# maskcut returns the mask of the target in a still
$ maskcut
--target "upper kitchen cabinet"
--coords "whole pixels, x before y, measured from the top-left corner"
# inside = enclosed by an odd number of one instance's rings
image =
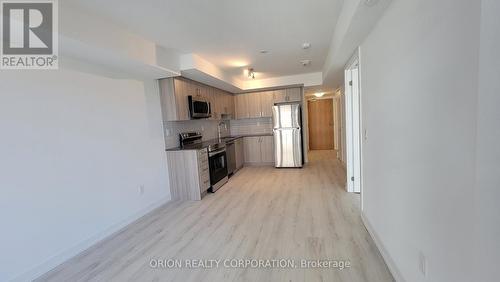
[[[248,103],[248,95],[246,94],[238,94],[240,95],[235,95],[234,99],[235,103],[235,109],[236,119],[242,119],[249,118]]]
[[[212,91],[211,87],[192,81],[187,81],[188,84],[190,84],[192,91],[193,91],[191,95],[194,95],[202,97],[208,99],[206,100],[211,100],[212,96]]]
[[[225,99],[226,100],[225,104],[225,108],[226,114],[230,116],[231,118],[235,118],[235,107],[234,96],[230,93],[226,92]]]
[[[176,77],[176,78],[159,79],[160,94],[162,108],[163,120],[168,121],[177,121],[190,120],[190,117],[188,101],[188,96],[197,96],[202,97],[210,102],[213,117],[209,118],[218,120],[223,118],[234,117],[234,104],[233,95],[227,92],[184,78]]]
[[[223,95],[218,89],[213,89],[212,95],[211,96],[209,100],[210,101],[211,111],[212,116],[211,119],[213,119],[217,120],[221,118],[224,106]]]
[[[286,90],[286,96],[288,97],[288,101],[291,102],[302,102],[302,89],[300,88],[289,88],[287,89]]]
[[[274,103],[296,102],[301,102],[302,100],[302,92],[301,88],[296,87],[298,88],[292,88],[276,90],[274,92]]]
[[[234,99],[233,95],[229,93],[222,90],[216,89],[214,90],[218,93],[215,96],[217,100],[217,105],[218,115],[219,115],[218,119],[222,119],[233,118],[235,117],[234,112]]]
[[[272,107],[274,103],[273,98],[273,91],[265,91],[263,92],[254,92],[243,94],[236,95],[235,99],[236,111],[236,119],[254,118],[267,117],[272,117]]]
[[[249,118],[257,118],[262,117],[261,102],[261,97],[260,92],[255,92],[246,94],[243,95],[247,96],[247,100],[248,114]]]
[[[275,92],[271,91],[260,92],[260,103],[261,107],[262,117],[272,117],[272,108],[274,104],[274,99],[273,95],[274,93]]]
[[[188,101],[188,96],[190,92],[189,86],[186,81],[172,78],[168,78],[159,80],[160,93],[161,105],[162,110],[163,120],[168,121],[190,120]]]

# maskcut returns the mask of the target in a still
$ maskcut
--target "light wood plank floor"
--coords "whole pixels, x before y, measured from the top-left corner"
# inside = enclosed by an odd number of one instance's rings
[[[39,278],[37,281],[308,281],[394,281],[377,249],[362,223],[359,210],[359,195],[346,193],[344,189],[345,177],[339,162],[335,160],[333,151],[315,151],[310,153],[310,163],[302,169],[275,169],[271,167],[246,167],[231,178],[229,183],[214,194],[210,194],[199,202],[172,202],[158,209],[111,237]],[[149,261],[153,259],[294,259],[349,260],[352,266],[343,270],[310,268],[237,268],[189,269],[152,268]]]

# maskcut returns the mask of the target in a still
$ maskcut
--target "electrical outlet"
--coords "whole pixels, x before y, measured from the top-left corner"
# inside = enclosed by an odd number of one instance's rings
[[[140,185],[139,188],[139,194],[142,195],[144,194],[145,190],[145,186],[144,185]]]
[[[427,277],[428,270],[427,259],[425,255],[421,252],[419,254],[419,267],[421,274],[425,277]]]

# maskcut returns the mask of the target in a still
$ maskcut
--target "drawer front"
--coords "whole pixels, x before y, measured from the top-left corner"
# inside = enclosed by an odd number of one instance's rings
[[[209,168],[208,157],[208,153],[207,149],[203,149],[198,151],[198,161],[199,175],[200,191],[203,192],[207,190],[210,186],[210,177]]]

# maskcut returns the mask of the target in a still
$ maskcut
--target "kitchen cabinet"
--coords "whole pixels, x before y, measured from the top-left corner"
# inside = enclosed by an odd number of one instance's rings
[[[253,118],[268,117],[272,117],[272,108],[275,103],[294,102],[301,102],[302,92],[301,88],[291,88],[289,89],[283,89],[272,91],[268,91],[254,92],[237,95],[235,99],[236,111],[236,118],[239,119]]]
[[[234,96],[231,94],[227,92],[220,90],[217,89],[218,93],[218,97],[219,101],[218,100],[219,107],[219,111],[222,119],[223,118],[234,118]]]
[[[274,96],[273,98],[274,91],[266,91],[260,93],[260,103],[261,107],[262,117],[272,117],[272,108],[274,104]]]
[[[286,96],[288,97],[288,101],[291,102],[302,102],[302,92],[301,88],[287,88],[286,91]]]
[[[211,113],[212,115],[211,119],[218,120],[221,118],[224,106],[223,103],[223,95],[219,90],[215,89],[214,89],[210,98]]]
[[[260,141],[260,137],[245,137],[244,140],[244,155],[245,163],[253,164],[260,163],[261,161]]]
[[[207,192],[210,187],[210,180],[208,158],[208,152],[206,148],[198,150],[183,150],[167,151],[167,160],[171,193],[172,199],[183,200],[200,200]]]
[[[242,119],[249,118],[248,103],[248,95],[246,94],[240,94],[235,96],[235,105],[236,119]]]
[[[245,163],[252,165],[258,165],[269,164],[274,163],[274,141],[272,136],[255,136],[250,137],[244,137],[244,153]]]
[[[300,88],[286,88],[288,89],[283,89],[275,90],[274,93],[274,103],[296,102],[302,102],[302,89]]]
[[[167,79],[159,80],[160,94],[161,105],[162,111],[163,120],[165,121],[190,120],[188,105],[188,86],[185,82],[181,80]]]
[[[274,163],[275,159],[274,158],[275,154],[274,153],[274,137],[272,136],[262,136],[261,139],[261,162],[264,163]]]
[[[243,94],[247,96],[247,98],[248,116],[251,118],[257,118],[262,117],[261,104],[261,97],[260,92],[252,92],[254,93]]]
[[[209,101],[211,105],[212,115],[211,119],[218,120],[229,116],[234,117],[234,96],[228,92],[183,78],[177,77],[159,80],[160,95],[163,119],[165,121],[179,121],[190,120],[188,100],[188,95],[202,97]]]
[[[235,118],[235,111],[234,96],[231,94],[227,92],[226,91],[225,100],[225,109],[226,115],[230,116],[230,118]]]
[[[177,121],[190,120],[188,100],[189,95],[202,97],[210,101],[212,115],[210,119],[217,120],[231,118],[239,119],[258,118],[264,117],[268,118],[272,117],[272,108],[275,103],[294,102],[302,102],[302,88],[299,87],[267,91],[254,92],[236,95],[235,96],[225,91],[183,78],[173,78],[161,79],[159,83],[160,87],[163,118],[166,121]]]
[[[235,154],[236,166],[236,170],[238,170],[242,168],[244,164],[244,151],[243,138],[239,138],[235,140]]]

